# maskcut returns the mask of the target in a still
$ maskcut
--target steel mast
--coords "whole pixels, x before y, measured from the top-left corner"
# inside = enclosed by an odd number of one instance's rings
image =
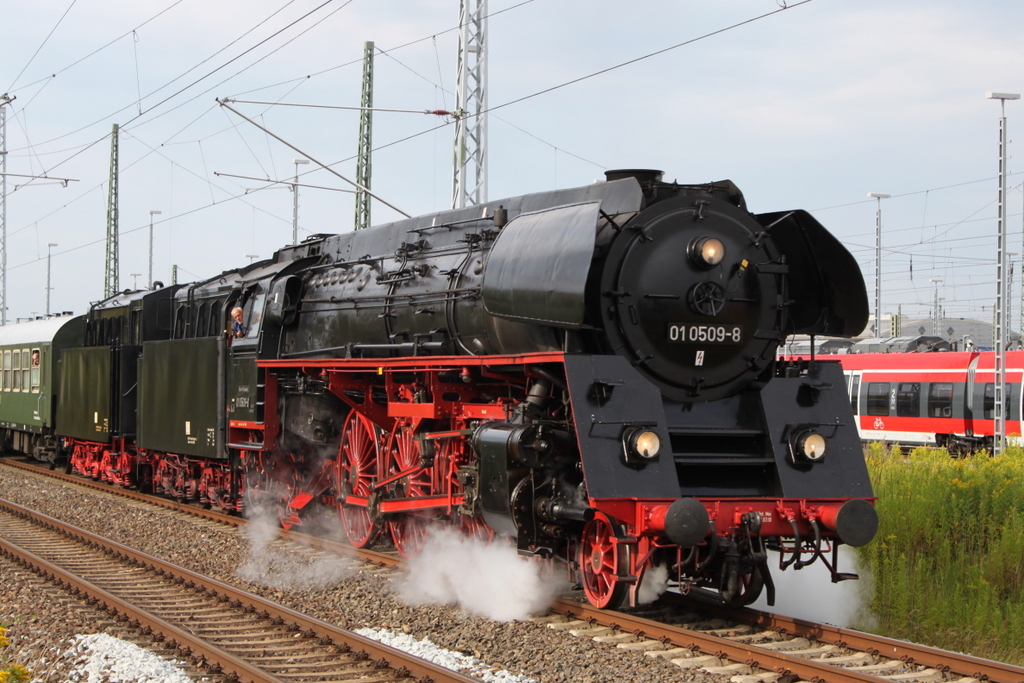
[[[1020,100],[1020,94],[989,92],[986,98],[999,100],[1001,109],[999,124],[998,218],[997,223],[997,293],[995,309],[994,342],[995,349],[994,416],[993,456],[1001,455],[1004,448],[1006,418],[1004,404],[1006,393],[1006,349],[1007,285],[1006,234],[1007,164],[1007,126],[1005,114],[1005,100]]]
[[[118,152],[119,126],[115,123],[112,128],[111,141],[110,173],[108,187],[107,228],[104,285],[104,298],[108,298],[120,291],[119,278],[118,186]]]
[[[6,106],[14,99],[5,93],[0,98],[0,325],[6,325],[6,316],[7,312],[6,299],[7,286],[6,282],[7,256],[6,244],[7,240],[6,199],[7,194],[6,179],[6,159],[7,155],[6,134]]]
[[[460,0],[459,43],[456,80],[457,84],[455,114],[454,167],[452,207],[456,208],[483,203],[487,201],[486,114],[487,107],[486,30],[486,0]]]
[[[373,98],[373,72],[374,44],[372,40],[364,43],[364,53],[360,119],[356,175],[355,180],[357,185],[367,189],[371,187],[372,116]],[[371,196],[363,189],[357,189],[355,196],[355,212],[354,231],[369,227],[371,223]]]

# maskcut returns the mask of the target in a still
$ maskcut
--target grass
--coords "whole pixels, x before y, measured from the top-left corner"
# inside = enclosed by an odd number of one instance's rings
[[[859,551],[861,565],[868,567],[874,583],[871,611],[878,620],[871,630],[882,634],[1024,666],[1024,449],[1011,447],[997,459],[984,452],[961,458],[952,458],[942,449],[916,449],[905,456],[898,447],[887,450],[880,444],[872,444],[866,452],[881,521],[877,539]]]
[[[3,652],[0,652],[0,683],[26,683],[30,677],[30,673],[25,667],[9,662]],[[6,635],[6,628],[0,625],[0,650],[9,646],[9,641]]]

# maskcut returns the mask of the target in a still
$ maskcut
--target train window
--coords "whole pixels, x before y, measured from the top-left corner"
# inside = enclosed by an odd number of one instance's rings
[[[884,416],[889,414],[889,383],[868,382],[867,409],[867,414]]]
[[[21,381],[21,352],[17,350],[12,352],[13,381],[12,388],[13,391],[20,391]]]
[[[995,387],[994,383],[987,383],[984,385],[983,404],[983,419],[994,419],[994,407],[995,403],[994,394],[995,394],[994,387]]]
[[[951,417],[952,413],[953,383],[931,383],[929,388],[928,403],[928,415],[931,417]]]
[[[21,387],[22,391],[26,392],[30,391],[31,360],[30,352],[27,348],[22,351],[22,385]]]
[[[906,416],[915,417],[920,415],[920,383],[900,383],[898,386],[896,412],[897,416]]]
[[[10,391],[12,387],[12,358],[11,351],[4,351],[3,358],[3,391]]]
[[[860,376],[856,375],[852,377],[852,382],[850,390],[851,404],[854,416],[858,414],[858,402],[859,394]]]
[[[38,394],[40,390],[40,384],[41,358],[39,349],[33,349],[31,353],[31,366],[30,375],[31,391]]]

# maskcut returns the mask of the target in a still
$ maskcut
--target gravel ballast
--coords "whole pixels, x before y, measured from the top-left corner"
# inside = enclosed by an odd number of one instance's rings
[[[670,681],[722,681],[727,679],[697,670],[684,670],[658,658],[644,657],[526,621],[496,621],[474,615],[480,612],[437,603],[410,606],[410,578],[393,571],[353,569],[353,560],[274,539],[269,525],[251,524],[240,530],[105,494],[86,490],[0,466],[0,496],[137,549],[271,599],[299,611],[349,629],[379,629],[394,634],[404,634],[479,661],[479,666],[545,682],[636,681],[659,683]],[[97,632],[106,618],[100,612],[65,623],[65,614],[45,609],[43,593],[24,592],[24,576],[0,568],[0,620],[11,625],[9,654],[28,667],[52,661],[52,653],[68,651],[72,636]],[[459,566],[460,576],[448,576],[442,580],[457,583],[479,580],[478,566]]]

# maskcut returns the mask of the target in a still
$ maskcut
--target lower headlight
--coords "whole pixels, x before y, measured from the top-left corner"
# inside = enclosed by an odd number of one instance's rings
[[[808,430],[799,434],[794,444],[794,453],[797,457],[810,462],[819,462],[823,460],[827,450],[827,441],[824,436],[817,432]]]
[[[624,444],[627,460],[637,462],[653,461],[658,458],[661,448],[661,440],[657,433],[649,429],[639,428],[627,433]]]

